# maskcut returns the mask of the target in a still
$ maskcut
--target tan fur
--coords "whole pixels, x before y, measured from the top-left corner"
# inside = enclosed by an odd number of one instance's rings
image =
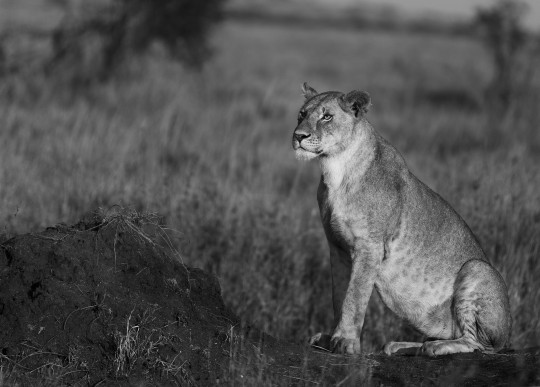
[[[299,122],[293,136],[293,146],[299,159],[319,158],[322,175],[317,195],[322,222],[329,245],[332,272],[335,325],[331,341],[334,352],[360,353],[360,336],[369,299],[374,287],[384,303],[396,314],[410,323],[426,336],[440,340],[421,343],[388,343],[383,350],[388,354],[407,348],[419,348],[423,353],[432,356],[450,353],[475,351],[495,352],[501,349],[509,339],[511,320],[506,286],[501,276],[489,263],[471,230],[447,202],[416,178],[408,169],[400,153],[378,134],[364,117],[371,103],[368,93],[356,91],[346,94],[335,92],[318,93],[305,83],[303,89],[306,101],[299,114]],[[310,341],[317,346],[322,335],[318,334]]]

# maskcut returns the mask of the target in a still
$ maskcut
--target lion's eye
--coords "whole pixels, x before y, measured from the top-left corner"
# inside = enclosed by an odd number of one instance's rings
[[[324,121],[328,121],[332,120],[333,116],[329,114],[325,114],[322,116],[322,120]]]
[[[298,117],[298,121],[299,123],[306,117],[307,113],[308,112],[302,111],[300,111]]]

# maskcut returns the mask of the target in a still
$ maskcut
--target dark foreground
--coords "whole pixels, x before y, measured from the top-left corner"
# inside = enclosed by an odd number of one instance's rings
[[[354,385],[540,385],[540,348],[489,355],[477,353],[445,356],[433,359],[417,356],[388,356],[377,354],[348,357],[315,350],[305,346],[282,342],[241,323],[224,305],[216,278],[200,270],[184,266],[172,247],[167,232],[159,227],[155,218],[133,212],[91,216],[73,226],[58,225],[37,234],[27,234],[0,241],[0,384],[45,385],[237,385],[241,384],[296,385],[327,384]]]

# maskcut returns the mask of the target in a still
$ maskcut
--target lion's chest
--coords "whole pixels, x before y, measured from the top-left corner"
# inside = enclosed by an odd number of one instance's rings
[[[319,204],[322,223],[326,234],[329,241],[334,244],[341,247],[346,251],[355,245],[355,240],[367,233],[366,220],[362,213],[355,209],[348,203],[344,200],[340,200],[337,198],[332,198],[327,191],[319,199]]]

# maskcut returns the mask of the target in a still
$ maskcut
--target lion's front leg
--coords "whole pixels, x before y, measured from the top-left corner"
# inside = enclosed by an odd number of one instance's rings
[[[338,247],[329,242],[332,280],[332,296],[334,316],[334,323],[331,331],[334,332],[339,323],[341,315],[343,303],[351,276],[352,260],[349,254],[348,254]],[[309,341],[310,345],[320,349],[331,351],[332,349],[331,335],[321,332],[319,332],[310,338]]]
[[[330,256],[332,280],[332,296],[334,316],[334,321],[333,330],[335,330],[338,325],[341,318],[343,304],[347,291],[351,277],[352,264],[352,260],[351,256],[337,246],[330,244]]]
[[[334,276],[334,265],[332,266],[334,283],[333,286],[334,291],[340,292],[345,289],[343,298],[339,293],[334,295],[334,310],[339,310],[339,318],[331,340],[331,347],[333,352],[355,354],[360,353],[360,337],[367,307],[373,288],[382,257],[382,251],[374,246],[367,247],[364,245],[354,250],[353,255],[352,253],[348,279],[342,276],[344,271],[340,272],[339,276]],[[336,309],[336,300],[338,304]],[[339,284],[334,282],[339,281]]]

